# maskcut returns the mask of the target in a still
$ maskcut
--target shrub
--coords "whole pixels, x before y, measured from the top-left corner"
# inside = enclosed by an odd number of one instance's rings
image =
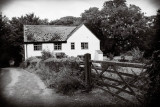
[[[60,59],[54,58],[50,58],[44,61],[45,66],[49,68],[51,72],[52,71],[57,72],[62,71],[60,70],[64,68],[62,67],[70,67],[72,71],[76,69],[79,69],[79,64],[81,60],[78,58],[70,57],[68,58],[64,58]]]
[[[143,56],[144,52],[140,51],[138,47],[137,48],[133,48],[132,50],[128,52],[129,55],[130,53],[133,57],[132,61],[135,62],[143,62]]]
[[[39,63],[41,59],[40,59],[36,57],[31,57],[27,59],[19,65],[21,66],[19,67],[23,68],[23,69],[28,67],[29,68],[35,68],[35,66]]]
[[[148,107],[150,107],[152,104],[153,106],[156,105],[154,106],[160,105],[159,99],[160,97],[160,50],[156,51],[155,51],[152,56],[152,59],[150,63],[151,63],[151,66],[147,68],[147,69],[149,76],[150,79],[149,88],[146,95],[146,103]]]
[[[59,72],[59,74],[56,79],[54,84],[57,91],[58,92],[65,94],[69,94],[72,93],[77,90],[85,88],[84,87],[84,85],[81,77],[81,73],[79,72],[78,71],[78,70],[73,71],[69,68],[65,68],[65,69],[62,70],[64,71]]]
[[[35,73],[40,77],[49,88],[55,88],[57,91],[58,92],[65,94],[68,94],[80,89],[82,89],[84,87],[83,82],[83,73],[79,71],[79,67],[80,59],[78,58],[72,57],[68,57],[70,58],[64,58],[60,59],[54,58],[49,58],[45,60],[40,60],[36,65],[34,64],[29,66],[31,72],[33,71]]]
[[[40,53],[42,53],[42,60],[45,60],[49,58],[54,57],[54,56],[51,52],[44,50]]]
[[[109,53],[108,56],[110,60],[113,60],[114,56],[113,54]]]
[[[58,52],[60,53],[56,53],[56,57],[59,58],[65,58],[66,56],[66,54],[62,52]]]

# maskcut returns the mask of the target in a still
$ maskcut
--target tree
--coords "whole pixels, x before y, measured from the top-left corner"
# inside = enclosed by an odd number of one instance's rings
[[[103,6],[102,10],[99,10],[99,9],[95,7],[85,11],[81,16],[82,16],[82,19],[91,30],[93,32],[98,36],[102,43],[101,44],[102,49],[104,53],[108,53],[111,52],[116,55],[118,55],[122,52],[124,52],[130,50],[131,48],[138,47],[141,49],[144,49],[144,42],[143,40],[147,38],[146,35],[146,31],[150,31],[150,28],[147,23],[148,23],[149,20],[148,17],[145,17],[141,10],[138,6],[133,5],[127,6],[125,2],[127,2],[124,0],[115,0],[111,1],[106,1]]]
[[[6,38],[8,34],[9,36],[10,31],[9,27],[7,26],[9,26],[8,22],[8,18],[4,16],[0,15],[0,26],[1,24],[0,29],[0,67],[4,67],[9,65],[8,59],[9,61],[10,57],[8,54],[8,42]]]
[[[73,26],[77,26],[81,24],[82,23],[81,18],[77,17],[69,16],[65,16],[67,17],[63,17],[57,20],[52,21],[51,20],[50,25],[60,25]]]
[[[145,33],[147,30],[147,25],[146,25],[148,20],[145,18],[143,13],[141,13],[140,8],[134,5],[130,5],[129,7],[126,6],[125,1],[126,0],[119,0],[122,2],[117,2],[117,0],[113,0],[115,1],[106,2],[101,12],[102,12],[102,21],[101,28],[102,26],[103,35],[107,37],[105,38],[111,38],[114,40],[112,49],[116,53],[114,54],[119,54],[119,52],[124,52],[130,50],[131,48],[138,47],[142,49],[140,46],[143,46],[143,37]]]
[[[154,50],[153,56],[151,62],[152,67],[151,65],[151,67],[147,69],[149,74],[150,80],[151,81],[149,87],[148,92],[146,96],[146,103],[148,104],[146,104],[148,107],[153,106],[160,106],[160,101],[159,103],[160,95],[160,44],[159,46],[160,42],[160,8],[157,13],[155,24],[156,32],[154,42],[153,48]]]
[[[34,25],[45,24],[49,23],[47,19],[41,20],[39,17],[35,16],[32,12],[31,14],[27,14],[24,16],[18,17],[14,17],[10,20],[6,21],[4,19],[3,23],[4,25],[3,29],[5,33],[1,35],[3,35],[3,41],[4,41],[2,46],[4,46],[0,49],[3,49],[4,53],[8,53],[3,55],[7,55],[5,56],[8,57],[5,61],[9,62],[10,59],[14,59],[15,61],[15,65],[19,65],[23,58],[24,53],[23,48],[23,25]]]

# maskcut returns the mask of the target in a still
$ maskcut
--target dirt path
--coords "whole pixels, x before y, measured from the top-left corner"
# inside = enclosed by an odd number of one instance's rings
[[[34,74],[28,72],[24,70],[16,68],[4,68],[6,69],[2,69],[0,73],[1,81],[1,95],[5,101],[9,104],[19,106],[35,106],[39,107],[41,104],[41,106],[45,105],[45,99],[50,97],[51,94],[52,96],[52,90],[47,89],[43,82]]]
[[[93,106],[93,107],[97,106],[96,103],[99,106],[106,105],[110,104],[114,102],[110,99],[111,97],[106,98],[106,97],[102,92],[102,95],[100,95],[94,94],[94,90],[92,94],[82,94],[74,96],[66,96],[55,93],[55,91],[51,89],[47,89],[46,87],[40,78],[36,75],[19,68],[6,68],[1,70],[0,74],[1,82],[0,80],[1,93],[0,107],[1,107],[2,104],[4,105],[2,107],[5,107],[4,104],[9,107],[13,107],[14,104],[17,107],[65,107],[72,107]],[[4,103],[1,102],[2,100],[6,102]]]

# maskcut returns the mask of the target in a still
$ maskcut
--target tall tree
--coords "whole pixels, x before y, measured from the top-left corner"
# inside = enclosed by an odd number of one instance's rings
[[[9,65],[8,61],[10,58],[9,54],[8,53],[8,46],[9,48],[8,44],[9,44],[6,37],[10,34],[10,31],[8,22],[8,18],[4,16],[0,15],[0,26],[1,24],[0,29],[0,67],[4,67]]]
[[[83,13],[82,14],[82,18],[83,20],[95,34],[97,34],[103,44],[102,45],[102,49],[104,53],[111,52],[115,54],[116,55],[120,54],[120,52],[124,52],[130,50],[131,48],[138,47],[141,49],[143,49],[144,44],[143,39],[146,38],[146,30],[147,32],[149,28],[150,29],[147,23],[149,21],[147,17],[145,17],[140,8],[134,5],[127,6],[126,4],[126,0],[115,0],[111,1],[106,1],[103,6],[102,10],[98,10],[98,8],[91,8]]]
[[[15,65],[16,63],[17,67],[22,60],[24,54],[23,47],[23,25],[34,25],[45,24],[49,23],[47,19],[42,20],[38,17],[33,14],[35,13],[30,13],[32,14],[26,14],[25,16],[17,17],[13,17],[10,21],[9,20],[5,26],[9,30],[7,35],[4,35],[5,39],[6,42],[3,44],[7,44],[9,46],[5,49],[7,49],[7,53],[10,55],[7,55],[11,58],[12,58],[16,61]]]
[[[126,0],[112,0],[114,1],[106,2],[105,3],[105,4],[101,12],[102,12],[102,21],[101,28],[102,26],[103,35],[107,37],[105,38],[112,38],[114,42],[113,41],[113,46],[112,48],[115,53],[116,54],[120,54],[118,53],[132,49],[130,48],[138,47],[142,46],[143,41],[143,37],[146,31],[147,27],[147,25],[146,25],[148,20],[145,19],[143,12],[142,14],[140,8],[134,5],[130,5],[129,7],[126,6],[125,1]]]

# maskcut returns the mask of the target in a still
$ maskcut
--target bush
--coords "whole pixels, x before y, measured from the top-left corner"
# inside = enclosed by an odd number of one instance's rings
[[[44,50],[40,53],[42,53],[42,60],[45,60],[49,58],[54,57],[54,56],[51,52]]]
[[[68,57],[70,58],[64,58],[60,59],[54,58],[47,58],[49,59],[38,61],[40,62],[35,65],[27,67],[31,69],[29,71],[36,73],[44,82],[49,88],[55,88],[57,91],[58,92],[65,94],[68,94],[80,89],[82,89],[84,87],[83,82],[83,72],[80,72],[79,68],[79,64],[81,60],[78,58],[72,57]]]
[[[40,59],[36,57],[31,57],[27,59],[19,65],[21,66],[19,67],[23,68],[27,68],[28,66],[32,66],[38,64],[36,63],[40,61]]]
[[[57,91],[58,92],[65,94],[70,94],[77,90],[82,89],[84,89],[84,86],[83,81],[81,77],[81,73],[79,72],[77,71],[79,70],[73,71],[69,68],[65,68],[67,69],[63,69],[63,71],[59,72],[59,74],[56,79],[54,84]]]
[[[159,98],[160,100],[160,50],[156,51],[155,51],[152,56],[152,59],[150,63],[151,63],[151,66],[147,68],[147,72],[149,75],[150,80],[149,87],[149,88],[146,95],[146,105],[149,107],[153,105],[154,106],[160,105]]]
[[[44,61],[45,66],[49,68],[51,71],[57,72],[61,71],[62,68],[63,70],[63,67],[70,67],[72,71],[76,69],[79,69],[79,64],[81,60],[77,58],[71,57],[67,58],[64,58],[60,59],[54,58],[50,58]]]
[[[114,55],[110,53],[109,52],[108,56],[110,60],[113,60],[114,59]]]
[[[58,53],[56,53],[56,58],[65,58],[66,56],[66,54],[62,52]]]
[[[131,51],[127,52],[127,54],[131,54],[133,57],[132,62],[143,62],[144,58],[143,57],[144,52],[140,51],[138,47],[137,48],[133,48]]]

